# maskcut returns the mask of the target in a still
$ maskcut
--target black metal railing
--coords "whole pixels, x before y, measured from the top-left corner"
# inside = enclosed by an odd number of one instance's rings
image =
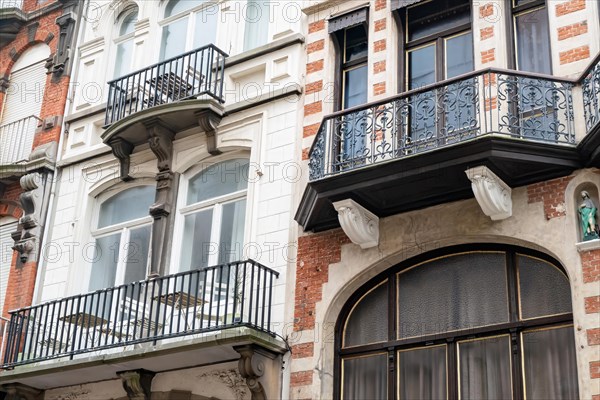
[[[148,342],[155,342],[175,337],[218,331],[245,326],[271,334],[271,310],[274,282],[278,273],[252,260],[247,260],[170,275],[105,289],[86,294],[69,297],[10,312],[10,320],[8,327],[2,369],[62,357],[73,357],[78,354]]]
[[[19,120],[8,123],[0,126],[0,165],[5,165],[27,160],[31,152],[34,138],[36,130],[41,121],[38,117],[30,116]]]
[[[226,54],[215,46],[211,44],[166,60],[108,82],[109,88],[105,119],[105,126],[110,125],[129,115],[158,105],[205,96],[211,97],[223,103],[223,85]]]
[[[310,181],[375,164],[459,143],[489,134],[494,134],[526,140],[565,144],[575,144],[572,90],[576,83],[572,80],[499,69],[485,69],[418,89],[409,91],[389,99],[334,113],[325,117],[318,131],[309,155]]]
[[[584,110],[584,115],[586,126],[586,131],[588,132],[600,122],[600,53],[592,62],[584,73],[581,81]]]
[[[15,8],[22,9],[23,4],[23,0],[0,0],[0,9],[6,9]]]

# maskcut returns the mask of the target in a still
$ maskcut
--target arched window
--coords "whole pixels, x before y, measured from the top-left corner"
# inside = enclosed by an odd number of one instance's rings
[[[136,186],[122,191],[106,199],[100,203],[96,221],[92,232],[95,242],[95,249],[89,278],[88,289],[92,291],[146,279],[148,261],[152,219],[148,211],[155,198],[155,186]]]
[[[180,213],[183,217],[184,221],[181,259],[179,264],[182,271],[240,260],[242,256],[249,161],[245,159],[233,159],[209,166],[188,180],[184,206],[180,208]]]
[[[188,51],[210,44],[214,44],[216,37],[218,10],[218,6],[205,0],[171,0],[166,4],[162,26],[162,32],[160,56],[160,60],[168,59],[176,56]]]
[[[455,248],[453,253],[402,264],[374,280],[356,293],[346,305],[338,322],[336,368],[338,397],[345,399],[523,399],[578,399],[577,372],[569,280],[555,261],[542,254],[533,253],[524,249],[487,246],[475,251],[471,248]]]
[[[138,10],[136,6],[128,10],[125,11],[119,16],[118,21],[120,24],[118,31],[118,36],[115,40],[116,48],[114,78],[123,76],[132,71],[133,67],[134,38],[135,24],[138,19]]]

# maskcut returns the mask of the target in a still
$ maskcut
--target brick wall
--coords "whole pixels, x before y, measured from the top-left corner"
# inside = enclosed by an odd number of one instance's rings
[[[544,208],[544,213],[547,220],[564,216],[566,215],[565,200],[565,191],[568,184],[573,178],[572,176],[568,176],[534,184],[527,187],[528,203],[543,202]]]

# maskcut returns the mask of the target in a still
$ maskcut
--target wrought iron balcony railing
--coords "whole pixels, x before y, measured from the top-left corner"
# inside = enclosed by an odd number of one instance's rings
[[[334,113],[325,117],[320,127],[310,152],[309,163],[311,181],[363,167],[409,156],[475,139],[483,135],[500,135],[518,139],[563,144],[575,144],[574,111],[572,90],[578,81],[498,69],[486,69],[401,94],[386,100]],[[595,66],[588,83],[591,99],[586,109],[588,124],[597,122],[599,113],[597,93],[600,89],[600,66]]]
[[[170,338],[200,334],[233,328],[248,327],[271,334],[271,310],[274,280],[278,277],[278,273],[252,260],[248,260],[195,270],[100,290],[91,293],[69,297],[10,312],[2,369],[7,369],[15,366],[63,357],[73,357],[80,354],[141,343],[163,341]]]
[[[600,53],[598,55],[586,70],[582,76],[581,82],[582,88],[584,110],[586,127],[586,131],[589,132],[600,123]]]
[[[22,9],[23,4],[23,0],[0,0],[0,9],[6,9],[15,8]]]
[[[21,161],[27,160],[31,151],[36,130],[41,120],[35,116],[31,116],[26,118],[0,126],[0,165],[13,164]]]
[[[223,103],[223,85],[226,54],[214,45],[208,45],[198,49],[182,54],[108,82],[109,88],[105,120],[105,126],[110,125],[131,114],[156,106],[204,96],[209,96]]]

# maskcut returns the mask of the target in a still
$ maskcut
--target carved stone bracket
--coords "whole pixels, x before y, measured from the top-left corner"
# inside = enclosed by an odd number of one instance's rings
[[[512,216],[512,189],[490,170],[485,166],[479,166],[464,171],[472,184],[472,189],[477,200],[483,212],[494,221],[508,218]]]
[[[151,384],[155,374],[154,372],[142,369],[120,372],[116,374],[121,378],[124,390],[126,391],[127,395],[130,400],[150,400],[151,396]]]
[[[120,163],[120,179],[123,181],[128,181],[134,179],[129,175],[130,169],[130,156],[134,148],[133,144],[119,137],[115,137],[108,144],[111,148],[113,153]]]
[[[0,392],[6,393],[5,400],[38,400],[42,398],[43,391],[29,386],[17,383],[13,383],[11,384],[4,385],[0,388]]]
[[[259,380],[264,374],[265,370],[265,365],[261,358],[256,356],[257,350],[258,350],[255,346],[249,345],[241,346],[234,347],[234,350],[238,352],[241,356],[238,362],[238,368],[242,377],[246,379],[246,383],[251,392],[252,400],[266,400],[267,398],[266,392],[264,386]]]
[[[0,93],[6,93],[10,85],[10,82],[8,76],[2,76],[4,77],[0,77]]]
[[[338,219],[343,230],[353,243],[360,245],[361,248],[365,249],[377,246],[379,242],[379,218],[374,214],[362,206],[351,199],[347,199],[332,203],[338,214]]]
[[[20,233],[20,237],[16,237],[15,244],[12,248],[20,254],[20,258],[23,263],[28,261],[36,247],[37,239],[41,233],[41,226],[40,226],[43,195],[42,175],[36,172],[22,176],[20,180],[21,187],[24,191],[20,196],[20,200],[24,215],[19,219]]]
[[[207,139],[207,151],[212,155],[218,155],[222,153],[218,148],[217,143],[216,137],[217,129],[221,121],[222,116],[216,113],[210,109],[206,109],[198,111],[194,114],[198,122],[199,127],[204,131]]]
[[[146,128],[148,137],[148,142],[151,149],[157,158],[157,166],[159,171],[163,171],[170,170],[173,154],[173,141],[175,134],[157,118],[153,118],[143,123]]]

